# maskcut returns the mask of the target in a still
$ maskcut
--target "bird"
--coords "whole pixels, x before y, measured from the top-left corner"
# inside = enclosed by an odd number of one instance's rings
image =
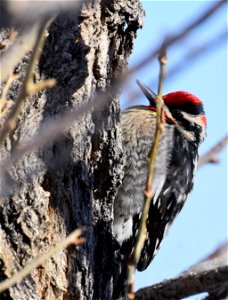
[[[164,112],[165,125],[159,143],[152,183],[152,198],[147,220],[147,229],[146,238],[136,270],[142,271],[146,269],[153,259],[157,252],[172,223],[183,207],[193,187],[198,158],[199,145],[205,140],[207,122],[202,101],[191,93],[180,90],[162,96],[164,103]],[[149,159],[155,136],[156,126],[156,94],[138,79],[138,85],[149,102],[148,106],[140,105],[127,108],[121,114],[120,122],[122,134],[123,160],[123,176],[121,185],[118,189],[114,203],[113,235],[118,244],[117,258],[120,262],[114,276],[113,285],[113,299],[118,299],[125,294],[126,283],[127,262],[133,251],[138,231],[141,214],[144,202],[144,194],[148,172]]]

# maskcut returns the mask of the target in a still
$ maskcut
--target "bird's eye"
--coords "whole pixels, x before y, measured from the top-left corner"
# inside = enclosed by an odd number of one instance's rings
[[[189,128],[190,131],[194,131],[194,130],[198,129],[196,124],[192,123],[190,123]]]
[[[172,111],[172,115],[176,118],[177,118],[181,116],[182,116],[181,111],[179,109],[175,109]]]

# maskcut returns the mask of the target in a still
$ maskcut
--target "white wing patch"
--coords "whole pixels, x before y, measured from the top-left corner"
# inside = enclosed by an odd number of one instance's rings
[[[121,246],[123,242],[123,241],[127,240],[132,236],[133,220],[131,216],[129,216],[129,217],[126,221],[126,218],[119,218],[114,220],[113,229],[113,234],[114,236],[120,244]]]

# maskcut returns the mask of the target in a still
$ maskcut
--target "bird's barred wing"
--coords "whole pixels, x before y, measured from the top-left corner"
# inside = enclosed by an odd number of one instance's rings
[[[173,221],[182,208],[193,186],[193,180],[196,166],[196,162],[198,158],[196,151],[195,154],[195,160],[189,159],[188,154],[190,151],[184,143],[182,139],[179,139],[173,148],[172,159],[169,168],[165,183],[156,202],[152,199],[149,213],[147,221],[147,236],[141,255],[137,268],[140,271],[145,270],[148,266],[158,250],[165,235],[168,231]],[[134,225],[135,229],[138,226],[136,221]],[[184,150],[180,151],[179,147],[180,147]],[[195,150],[191,149],[191,153]]]
[[[144,247],[143,247],[140,259],[138,263],[137,268],[140,272],[146,269],[156,254],[160,247],[162,241],[172,223],[174,214],[176,215],[181,209],[183,205],[183,201],[178,204],[175,202],[176,197],[173,193],[169,199],[169,202],[165,211],[159,207],[159,203],[161,203],[162,199],[162,195],[155,204],[151,203],[149,214],[147,221],[147,237],[145,241]],[[136,227],[137,226],[135,222]]]

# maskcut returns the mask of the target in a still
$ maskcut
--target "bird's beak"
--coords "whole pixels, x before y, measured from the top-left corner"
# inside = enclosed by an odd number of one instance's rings
[[[137,80],[136,81],[137,83],[146,97],[149,101],[151,106],[156,108],[156,99],[157,95],[144,84],[141,81]],[[168,107],[167,107],[164,102],[164,111],[166,120],[173,124],[177,123],[175,119],[173,119],[171,112],[170,112]]]
[[[141,81],[137,80],[136,81],[137,83],[148,100],[149,100],[150,106],[155,107],[156,107],[156,97],[157,95],[144,84]]]

